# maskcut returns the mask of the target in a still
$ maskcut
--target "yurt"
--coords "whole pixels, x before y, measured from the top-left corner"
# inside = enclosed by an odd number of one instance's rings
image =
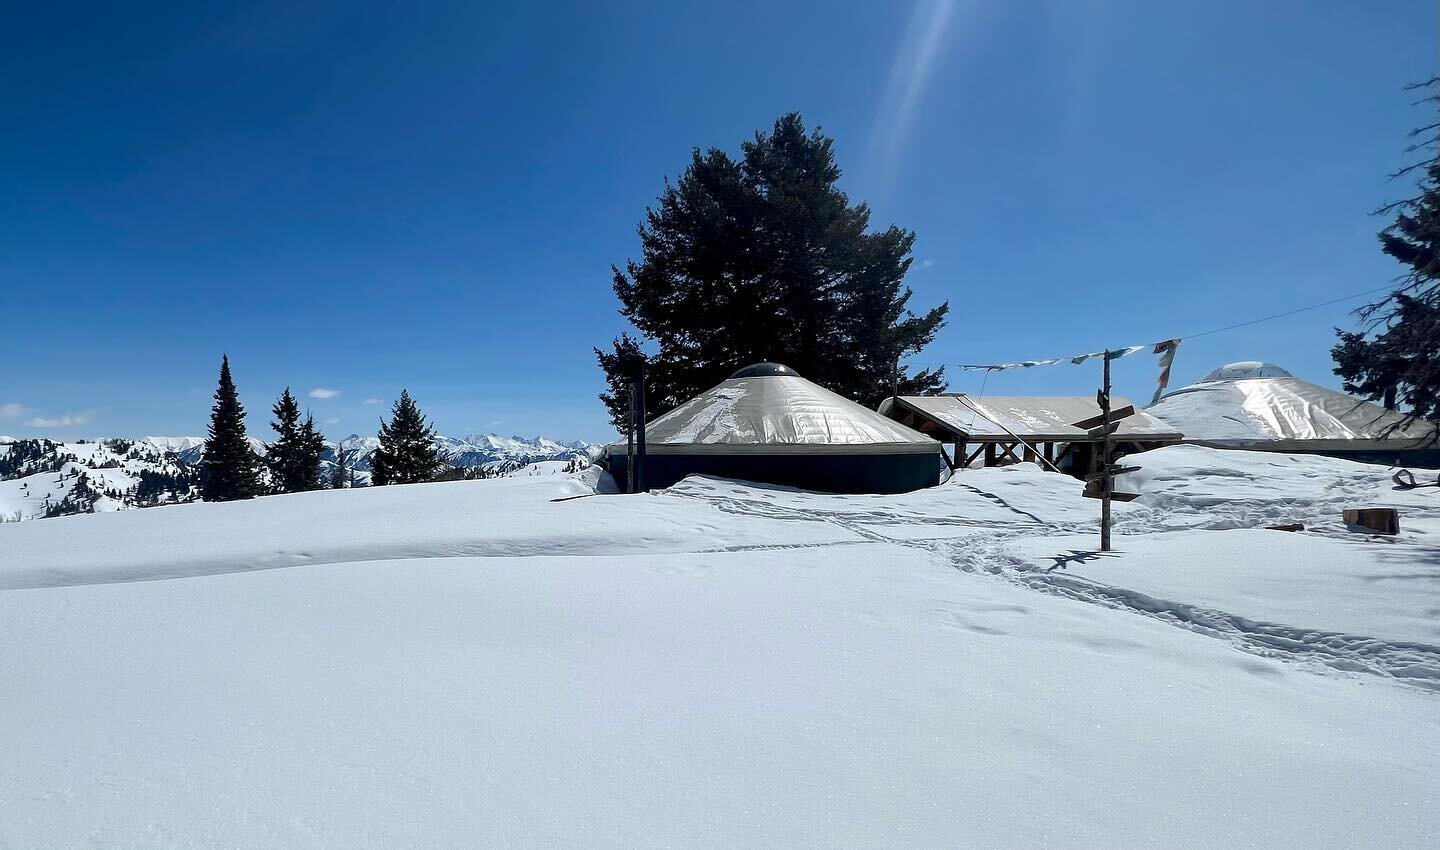
[[[647,424],[647,450],[642,471],[646,489],[665,488],[694,473],[838,493],[902,493],[938,484],[944,466],[939,442],[809,381],[781,364],[761,363],[738,370],[725,381]],[[607,468],[618,481],[624,481],[630,459],[625,441],[607,446]]]
[[[1217,368],[1197,383],[1169,393],[1145,411],[1184,434],[1183,442],[1222,448],[1321,454],[1377,463],[1440,466],[1440,444],[1435,443],[1435,425],[1421,421],[1406,422],[1402,413],[1302,380],[1274,364],[1246,360]]]

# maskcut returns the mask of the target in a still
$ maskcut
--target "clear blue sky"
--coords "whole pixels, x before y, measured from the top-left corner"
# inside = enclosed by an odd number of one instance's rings
[[[1436,2],[1077,2],[827,3],[321,4],[14,6],[0,39],[0,433],[70,436],[203,433],[221,351],[229,352],[255,434],[268,437],[264,413],[282,386],[340,391],[308,402],[331,435],[373,431],[380,411],[407,385],[444,433],[490,431],[598,439],[610,433],[596,395],[602,384],[590,350],[621,331],[607,267],[637,254],[636,221],[694,146],[729,148],[791,109],[835,137],[847,192],[872,204],[877,227],[895,223],[919,233],[910,281],[918,308],[950,299],[952,321],[918,362],[1002,362],[1154,341],[1383,285],[1397,269],[1376,250],[1374,208],[1402,190],[1384,175],[1401,163],[1406,130],[1425,119],[1401,87],[1437,71]],[[1329,385],[1331,326],[1351,324],[1346,304],[1181,345],[1174,378],[1182,384],[1229,360],[1262,358]],[[989,393],[1093,393],[1098,366],[993,375]],[[1117,364],[1120,391],[1148,398],[1155,359],[1138,356]],[[977,390],[978,375],[955,374],[952,389]]]

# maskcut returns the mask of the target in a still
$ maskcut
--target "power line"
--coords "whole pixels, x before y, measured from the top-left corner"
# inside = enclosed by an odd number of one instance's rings
[[[1306,312],[1372,294],[1379,291],[1392,288],[1394,284],[1386,284],[1380,286],[1321,302],[1254,319],[1173,338],[1179,340],[1188,340],[1228,331]],[[927,363],[918,363],[910,362],[909,366],[936,367],[951,366],[963,369],[995,371],[1000,368],[1001,364]],[[1062,357],[1048,360],[1068,360]]]
[[[1255,319],[1180,337],[1180,339],[1192,339],[1256,324],[1275,319],[1282,318],[1357,298],[1383,290],[1391,288],[1394,284],[1385,284],[1371,289],[1292,310]]]

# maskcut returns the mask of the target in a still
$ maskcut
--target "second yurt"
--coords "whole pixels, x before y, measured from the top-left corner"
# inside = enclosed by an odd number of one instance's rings
[[[1440,466],[1440,444],[1436,443],[1435,425],[1421,420],[1407,420],[1403,414],[1294,377],[1290,372],[1273,364],[1248,360],[1218,367],[1198,382],[1170,393],[1144,411],[1184,434],[1183,442],[1221,448],[1320,454],[1376,463]]]

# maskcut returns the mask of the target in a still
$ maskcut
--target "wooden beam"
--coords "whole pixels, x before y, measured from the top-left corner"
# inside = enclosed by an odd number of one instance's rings
[[[996,459],[1001,461],[1006,457],[1012,458],[1017,462],[1021,462],[1021,457],[1015,453],[1015,449],[1022,444],[1017,442],[1009,443],[1002,442],[997,444],[1004,454]]]

